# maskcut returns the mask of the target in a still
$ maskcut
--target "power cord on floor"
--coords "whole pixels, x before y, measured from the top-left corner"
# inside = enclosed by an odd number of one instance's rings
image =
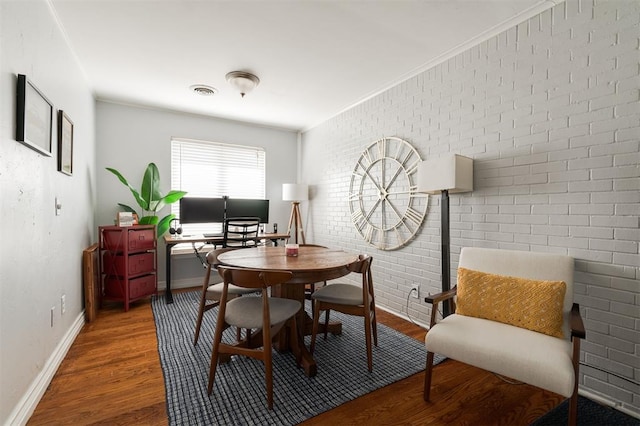
[[[405,309],[406,309],[407,318],[408,318],[410,322],[419,327],[429,329],[429,327],[426,327],[422,325],[418,324],[412,319],[410,314],[409,311],[409,303],[411,296],[416,290],[415,288],[409,292],[407,296]],[[438,311],[442,317],[442,311],[438,310]]]
[[[509,379],[503,376],[496,373],[491,373],[499,379],[509,384],[516,385],[522,385],[526,383],[518,381],[517,381]]]
[[[417,326],[420,326],[411,318],[409,310],[409,300],[411,296],[411,295],[415,290],[416,289],[412,289],[407,296],[406,303],[406,308],[405,306],[407,316],[411,323]]]

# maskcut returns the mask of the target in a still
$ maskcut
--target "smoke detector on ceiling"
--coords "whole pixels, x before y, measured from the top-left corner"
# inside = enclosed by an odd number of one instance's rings
[[[195,85],[190,86],[190,89],[194,92],[200,95],[205,96],[212,96],[214,95],[219,91],[213,87],[205,85],[199,84]]]

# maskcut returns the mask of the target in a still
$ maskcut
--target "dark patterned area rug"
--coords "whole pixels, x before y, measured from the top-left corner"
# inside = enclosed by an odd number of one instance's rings
[[[234,357],[230,363],[220,365],[217,370],[212,396],[206,395],[211,349],[217,308],[206,313],[198,345],[193,346],[193,336],[198,308],[199,291],[174,294],[174,303],[166,306],[164,297],[154,298],[152,304],[158,339],[158,348],[165,381],[169,425],[223,424],[227,425],[293,425],[382,387],[424,370],[426,357],[424,344],[383,325],[378,325],[378,347],[373,348],[374,371],[370,374],[367,370],[363,320],[359,317],[346,316],[332,311],[332,319],[343,323],[341,336],[329,335],[327,340],[318,339],[314,356],[318,364],[318,374],[312,378],[305,376],[304,371],[296,366],[292,354],[273,352],[274,410],[267,410],[263,363],[246,357]],[[224,338],[234,342],[235,330],[227,329]]]
[[[636,419],[626,414],[612,408],[597,403],[579,395],[578,402],[578,409],[577,422],[578,426],[640,426],[640,419]],[[547,426],[566,425],[568,421],[568,405],[569,401],[566,400],[558,406],[534,422],[531,426]]]

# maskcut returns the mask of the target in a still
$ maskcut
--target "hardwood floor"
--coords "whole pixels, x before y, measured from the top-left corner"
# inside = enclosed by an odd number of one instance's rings
[[[119,304],[105,306],[99,313],[96,321],[84,326],[32,416],[28,425],[72,424],[77,425],[101,424],[118,425],[167,425],[164,382],[158,354],[154,322],[149,300],[134,303],[126,314]],[[419,373],[352,401],[306,421],[302,425],[351,424],[508,425],[527,425],[560,403],[563,397],[526,385],[511,385],[485,371],[448,359],[434,369],[432,402],[427,403],[422,400],[423,373]],[[380,322],[418,340],[424,340],[425,330],[409,322],[380,310],[377,317]]]

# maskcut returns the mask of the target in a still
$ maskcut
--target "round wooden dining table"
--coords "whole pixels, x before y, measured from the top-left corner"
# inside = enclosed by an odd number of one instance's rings
[[[286,256],[286,247],[263,247],[234,250],[221,254],[218,259],[221,264],[226,266],[253,269],[289,271],[293,274],[292,279],[283,285],[272,287],[272,296],[289,298],[300,301],[304,307],[305,295],[305,285],[327,281],[342,277],[350,273],[348,265],[358,260],[358,255],[341,250],[323,247],[300,245],[297,256]],[[316,363],[304,344],[304,336],[311,334],[312,319],[303,308],[298,314],[297,321],[299,338],[297,347],[292,347],[286,338],[286,333],[281,333],[277,345],[278,350],[283,351],[289,349],[299,358],[307,376],[314,376],[317,371]],[[341,323],[331,323],[328,330],[335,334],[341,334]]]

